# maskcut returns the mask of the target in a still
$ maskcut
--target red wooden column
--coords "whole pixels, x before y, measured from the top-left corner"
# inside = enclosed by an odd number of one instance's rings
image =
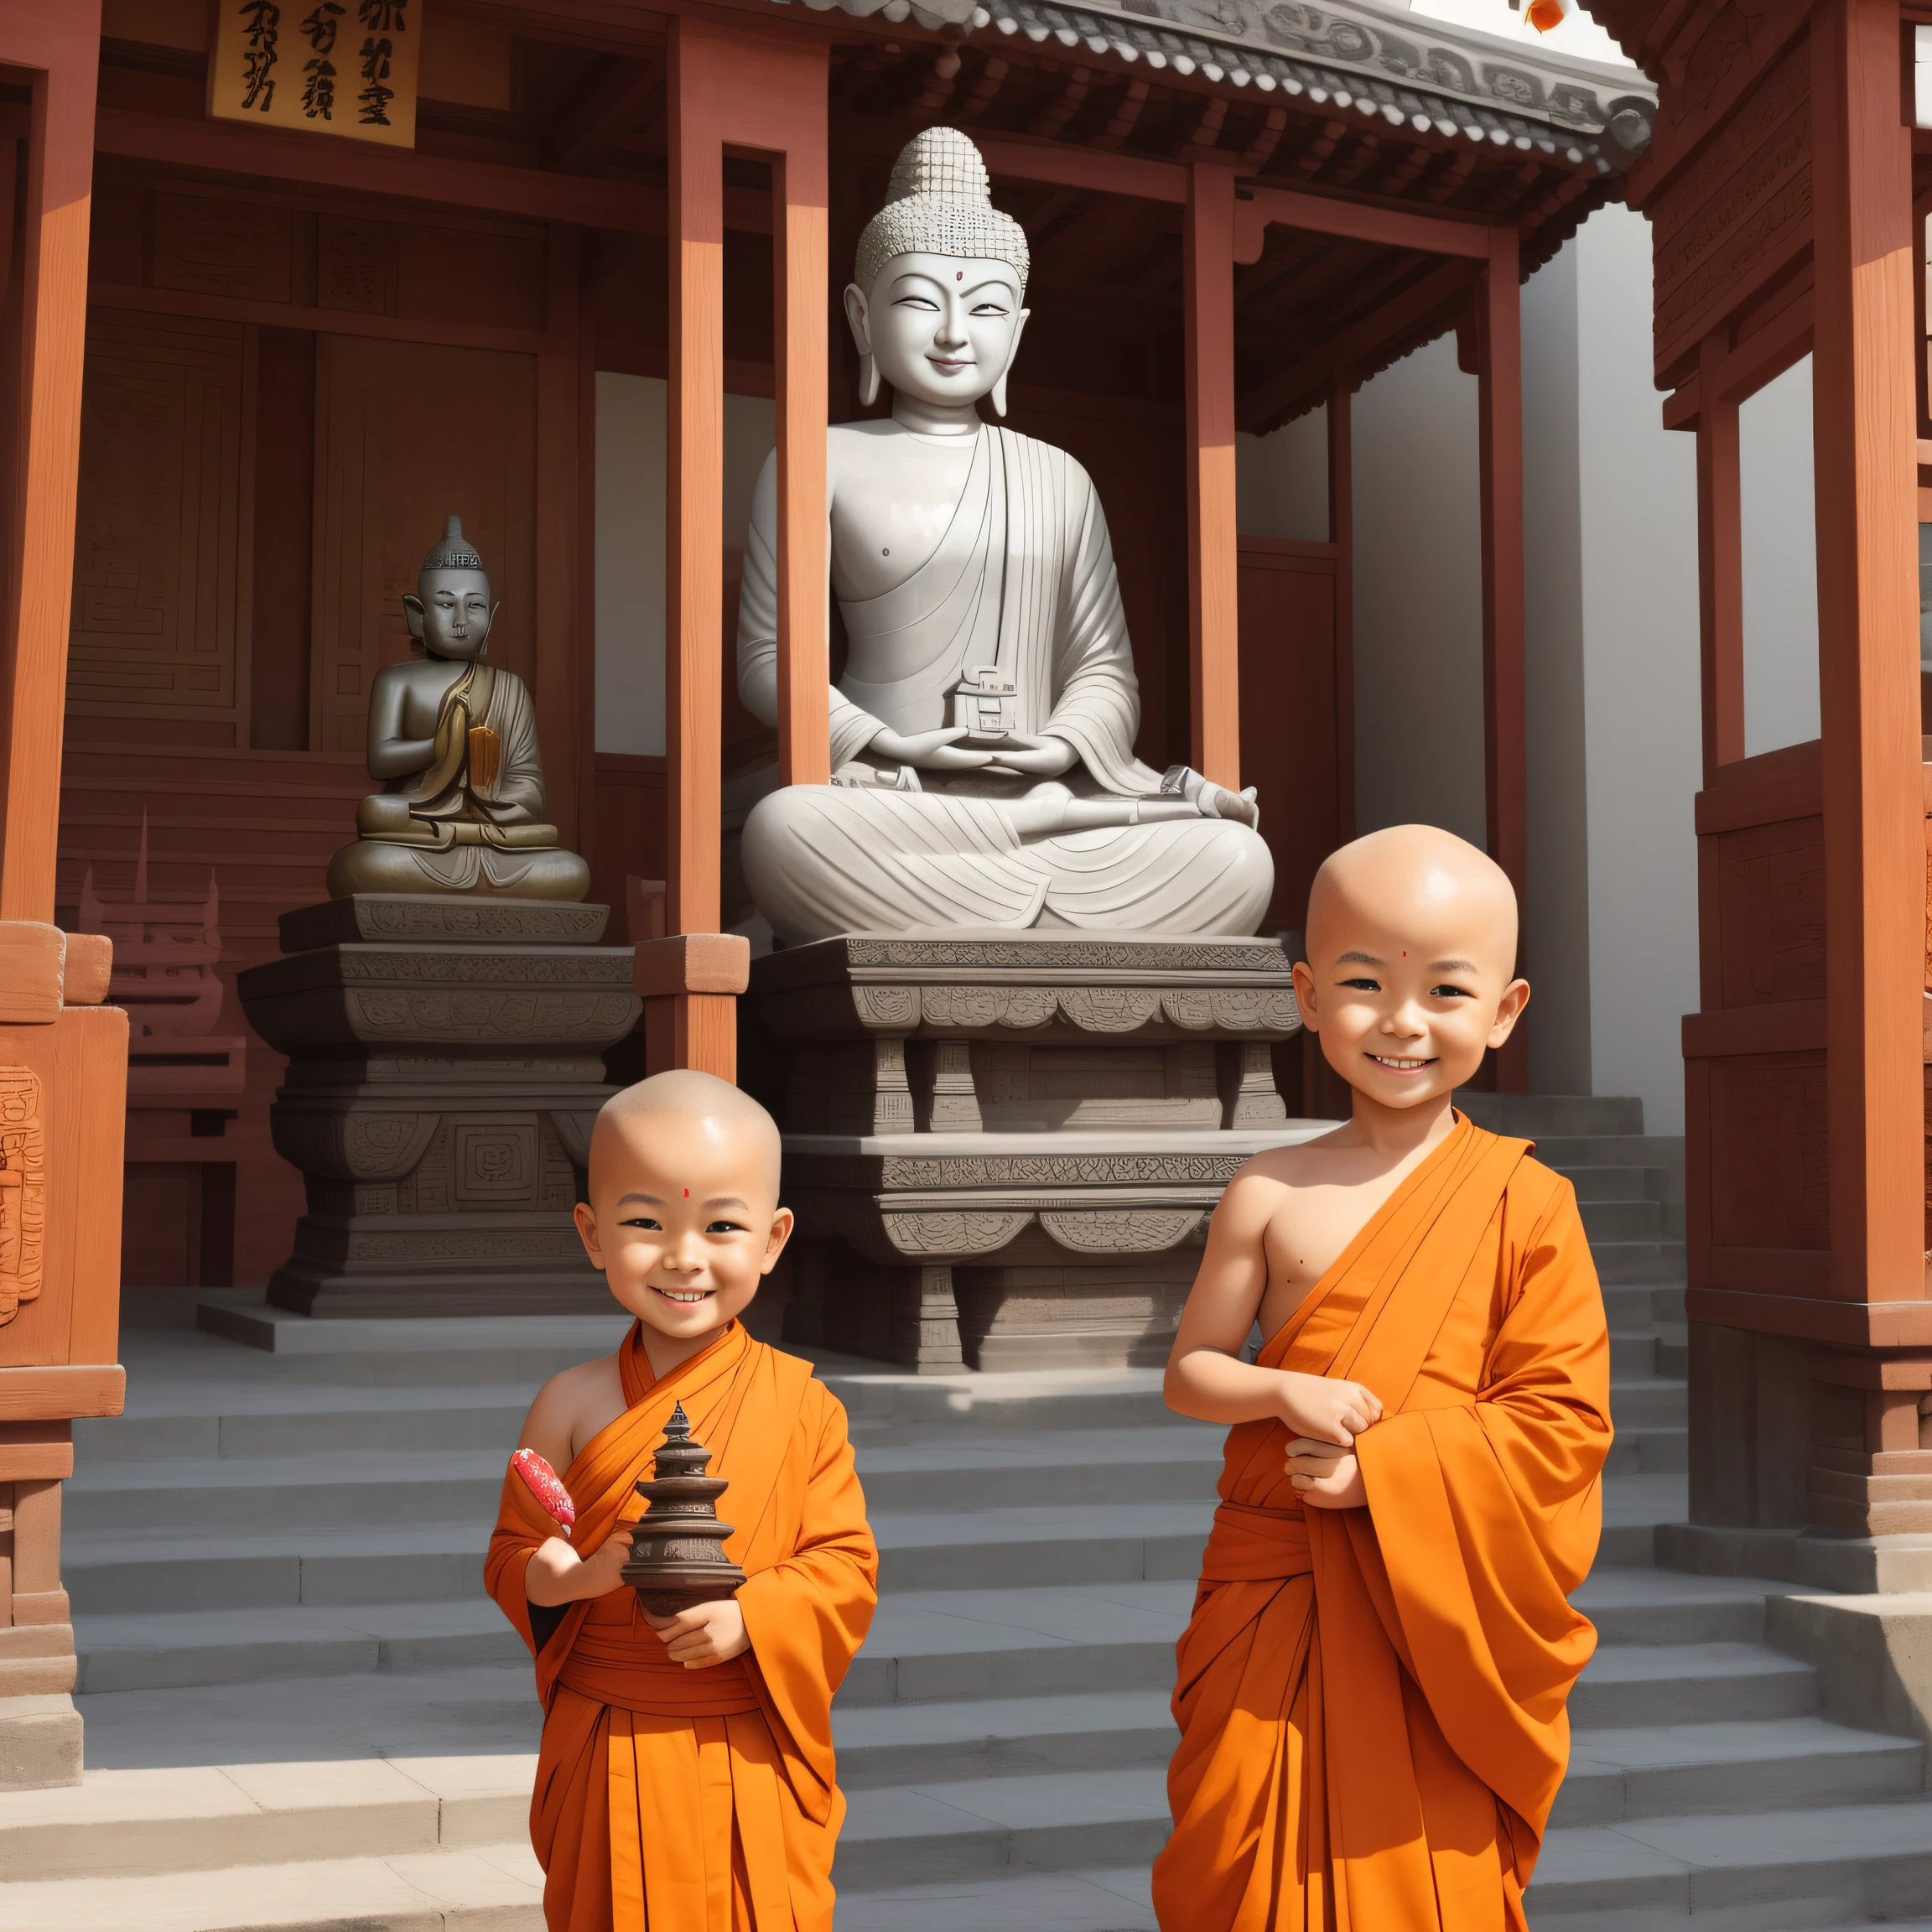
[[[1337,379],[1331,387],[1327,404],[1327,457],[1329,540],[1337,547],[1334,601],[1337,831],[1339,843],[1354,839],[1356,824],[1356,762],[1353,629],[1353,484],[1352,387],[1346,379]]]
[[[0,10],[0,61],[31,83],[22,277],[0,297],[8,408],[0,439],[0,572],[6,588],[0,670],[4,820],[0,834],[0,1088],[6,1092],[10,1217],[41,1219],[40,1241],[8,1243],[0,1269],[0,1501],[11,1528],[0,1582],[0,1782],[8,1789],[80,1782],[82,1722],[69,1700],[77,1667],[60,1559],[63,1480],[73,1472],[72,1419],[120,1412],[125,1378],[117,1363],[127,1015],[104,1006],[111,950],[100,937],[69,938],[53,926],[65,672],[72,573],[100,13],[98,0],[12,0]]]
[[[1185,335],[1189,530],[1192,762],[1208,779],[1234,790],[1239,788],[1239,683],[1233,343],[1234,176],[1229,169],[1198,162],[1190,166],[1184,236]]]
[[[1859,1302],[1924,1298],[1921,957],[1924,935],[1924,809],[1919,715],[1914,308],[1909,138],[1902,112],[1898,10],[1892,0],[1821,0],[1811,14],[1815,283],[1814,387],[1823,815],[1826,873],[1826,1092],[1832,1295]]]
[[[1514,228],[1491,229],[1488,259],[1478,280],[1481,350],[1478,368],[1486,816],[1489,852],[1511,879],[1520,903],[1526,891],[1527,774],[1524,671],[1525,600],[1519,239]],[[1497,1085],[1502,1092],[1528,1090],[1528,1038],[1520,1026],[1497,1059]]]
[[[690,1067],[735,1078],[735,996],[748,984],[749,948],[743,938],[719,933],[721,677],[723,654],[723,164],[726,148],[772,158],[774,171],[778,382],[781,759],[787,782],[823,782],[828,775],[825,529],[827,54],[824,45],[680,16],[671,22],[669,73],[671,304],[668,530],[667,584],[667,939],[638,948],[636,985],[646,1000],[649,1065]]]
[[[1720,767],[1744,757],[1741,506],[1737,403],[1719,390],[1726,335],[1720,330],[1701,344],[1696,454],[1704,783],[1710,786]]]
[[[4,821],[0,849],[0,918],[52,921],[77,480],[99,23],[99,0],[20,0],[0,10],[0,60],[35,72],[27,189],[18,448],[9,454],[16,477],[7,604]]]

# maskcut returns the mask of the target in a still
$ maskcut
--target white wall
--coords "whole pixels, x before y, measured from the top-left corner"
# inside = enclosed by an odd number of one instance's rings
[[[661,379],[601,371],[597,374],[595,547],[595,750],[661,756],[665,751],[665,626],[667,384]],[[774,405],[770,399],[725,396],[724,518],[728,635],[735,628],[735,588],[757,474],[774,445]]]
[[[1698,1006],[1694,797],[1702,780],[1694,439],[1664,430],[1652,373],[1651,258],[1649,223],[1618,204],[1594,213],[1570,246],[1576,262],[1586,768],[1588,808],[1591,1062],[1594,1092],[1641,1096],[1649,1132],[1682,1132],[1681,1015]]]
[[[1244,432],[1237,433],[1237,524],[1241,534],[1284,540],[1328,542],[1327,409],[1324,404],[1263,438]]]
[[[1739,417],[1745,749],[1748,756],[1820,736],[1820,714],[1811,366],[1809,356],[1741,404]]]
[[[1459,371],[1452,335],[1420,350],[1366,383],[1353,401],[1354,637],[1358,827],[1362,833],[1410,821],[1435,823],[1480,845],[1486,840],[1482,666],[1477,382]]]

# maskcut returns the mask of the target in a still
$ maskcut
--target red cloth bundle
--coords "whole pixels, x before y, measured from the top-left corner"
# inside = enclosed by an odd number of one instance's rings
[[[561,1525],[567,1538],[576,1515],[574,1501],[548,1462],[533,1449],[518,1448],[511,1459],[511,1467],[517,1472],[544,1511]]]

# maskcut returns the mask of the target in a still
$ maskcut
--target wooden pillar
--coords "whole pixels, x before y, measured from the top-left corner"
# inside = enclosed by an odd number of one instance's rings
[[[1199,162],[1191,165],[1184,236],[1184,264],[1190,597],[1191,760],[1208,778],[1233,790],[1240,787],[1238,579],[1233,345],[1234,176],[1228,168]]]
[[[671,283],[669,496],[667,578],[667,922],[672,937],[638,948],[636,984],[647,1000],[647,1064],[692,1067],[735,1078],[735,996],[746,984],[748,948],[719,934],[723,640],[723,165],[726,147],[773,161],[777,307],[781,756],[787,782],[823,782],[828,775],[825,462],[828,53],[823,44],[679,16],[671,21],[668,73]]]
[[[99,0],[12,0],[0,13],[0,59],[34,75],[28,170],[17,447],[0,454],[18,479],[1,563],[7,570],[4,655],[0,660],[0,714],[4,716],[4,819],[0,833],[0,919],[53,920],[65,675],[73,564],[99,29]]]
[[[1810,16],[1815,262],[1814,415],[1826,948],[1826,1093],[1832,1295],[1867,1302],[1924,1298],[1921,958],[1924,934],[1924,808],[1918,702],[1914,301],[1909,139],[1902,111],[1898,12],[1892,0],[1821,0]]]
[[[1481,354],[1478,366],[1486,817],[1488,850],[1512,880],[1520,903],[1527,888],[1527,771],[1524,668],[1525,602],[1519,239],[1514,228],[1491,229],[1489,257],[1478,279]],[[1498,1091],[1528,1090],[1528,1040],[1520,1026],[1496,1061]]]
[[[1720,767],[1744,757],[1742,574],[1738,408],[1736,401],[1718,393],[1726,334],[1719,330],[1701,345],[1696,455],[1704,783],[1711,784]]]
[[[1334,593],[1336,759],[1338,842],[1346,843],[1354,838],[1356,825],[1356,761],[1353,630],[1353,493],[1352,385],[1340,378],[1331,387],[1327,406],[1328,524],[1329,539],[1336,547]]]

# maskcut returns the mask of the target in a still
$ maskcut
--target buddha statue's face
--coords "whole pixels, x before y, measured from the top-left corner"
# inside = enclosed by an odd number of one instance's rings
[[[485,649],[493,615],[487,577],[480,571],[470,569],[425,570],[419,578],[418,595],[405,595],[402,600],[411,634],[422,641],[428,655],[444,659],[470,660],[480,657]]]
[[[847,315],[860,352],[874,356],[880,377],[900,395],[940,405],[969,406],[990,393],[1010,367],[1028,312],[1022,307],[1021,279],[1013,267],[1003,262],[907,253],[886,262],[868,293],[852,285],[846,291]]]

